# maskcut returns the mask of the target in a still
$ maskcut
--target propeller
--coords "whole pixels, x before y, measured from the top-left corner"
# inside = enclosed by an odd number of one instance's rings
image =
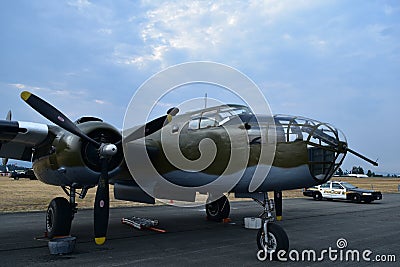
[[[120,140],[115,144],[106,143],[101,137],[100,143],[88,136],[77,127],[68,117],[47,102],[30,92],[25,91],[21,93],[21,98],[30,106],[46,118],[60,127],[93,144],[98,150],[101,167],[101,171],[96,192],[94,206],[94,232],[96,244],[101,245],[106,241],[106,237],[109,217],[109,184],[108,165],[110,160],[117,152],[117,147],[121,142]],[[129,140],[132,141],[149,135],[159,130],[171,121],[172,117],[176,115],[180,110],[176,108],[171,108],[165,115],[147,123],[129,135]]]
[[[125,143],[139,139],[143,137],[151,134],[157,131],[163,127],[171,121],[173,116],[174,116],[179,112],[179,108],[174,107],[172,108],[171,108],[167,111],[167,115],[162,116],[151,121],[140,127],[125,137],[124,140]]]
[[[39,113],[52,122],[64,129],[76,135],[89,142],[94,144],[98,149],[101,144],[96,141],[88,136],[84,133],[66,116],[61,112],[51,105],[42,99],[35,95],[24,90],[21,94],[21,98],[30,106]]]

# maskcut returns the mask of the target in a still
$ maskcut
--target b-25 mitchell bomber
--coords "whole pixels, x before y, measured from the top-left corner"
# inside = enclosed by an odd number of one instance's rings
[[[114,195],[116,199],[147,203],[155,203],[155,198],[166,198],[160,187],[164,185],[153,182],[143,185],[143,180],[130,173],[131,168],[146,168],[141,164],[127,164],[127,156],[135,155],[135,149],[144,149],[152,166],[160,176],[166,179],[167,183],[193,188],[193,192],[185,197],[177,196],[177,200],[194,201],[196,193],[209,194],[209,201],[205,204],[208,220],[219,221],[229,217],[230,209],[229,201],[223,193],[228,193],[241,198],[252,198],[262,205],[265,219],[257,238],[257,242],[260,248],[277,251],[281,249],[288,250],[289,242],[286,233],[279,225],[271,222],[271,207],[267,192],[310,187],[324,183],[329,180],[340,166],[348,151],[377,166],[377,163],[348,148],[347,141],[340,131],[329,124],[302,117],[279,115],[271,117],[253,114],[251,108],[241,105],[224,105],[207,108],[178,115],[178,108],[171,108],[165,115],[125,133],[98,118],[90,117],[83,117],[73,122],[57,109],[36,95],[25,91],[21,93],[21,98],[34,109],[56,125],[11,120],[11,112],[5,120],[0,120],[0,157],[32,162],[35,174],[40,181],[47,184],[62,187],[68,198],[57,197],[50,202],[46,215],[46,230],[49,237],[69,235],[72,221],[77,210],[76,195],[84,198],[88,190],[97,186],[94,208],[94,233],[96,244],[105,243],[109,216],[109,184],[114,184]],[[189,160],[194,161],[201,157],[201,142],[206,138],[214,142],[216,149],[212,163],[196,171],[183,170],[170,162],[164,150],[168,148],[178,151]],[[227,192],[219,192],[221,187],[216,186],[216,192],[200,192],[195,190],[203,185],[215,182],[222,175],[229,177],[237,176]],[[248,159],[243,166],[236,164],[229,166],[233,153],[246,154]],[[273,149],[272,159],[264,161],[263,149]],[[133,162],[140,162],[141,158],[133,158]],[[228,167],[232,170],[228,173],[223,173]],[[174,195],[167,195],[168,199],[174,199]],[[268,168],[267,173],[258,170]]]

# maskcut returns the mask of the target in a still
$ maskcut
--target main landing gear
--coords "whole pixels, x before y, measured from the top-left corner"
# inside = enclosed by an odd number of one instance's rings
[[[206,209],[207,219],[211,221],[214,221],[219,222],[227,218],[228,218],[230,211],[230,206],[229,201],[225,195],[222,196],[222,197],[217,200],[214,201],[207,204],[206,205]]]
[[[283,228],[274,222],[274,217],[272,213],[274,209],[274,202],[268,198],[268,193],[263,193],[263,200],[255,199],[253,200],[263,206],[263,213],[259,216],[262,220],[262,225],[257,234],[257,244],[259,251],[258,255],[260,258],[278,260],[277,253],[282,250],[288,252],[289,246],[289,240],[287,235]]]
[[[70,233],[71,225],[74,215],[77,211],[77,205],[75,201],[76,194],[78,194],[79,198],[83,199],[86,195],[88,188],[83,188],[80,193],[76,192],[76,188],[72,186],[70,187],[62,186],[63,190],[69,197],[69,202],[66,198],[60,197],[54,198],[50,203],[47,209],[46,216],[46,229],[47,237],[51,239],[58,236],[68,236]]]

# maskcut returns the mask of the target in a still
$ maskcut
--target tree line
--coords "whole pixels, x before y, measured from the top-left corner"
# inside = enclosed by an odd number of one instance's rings
[[[335,175],[343,176],[351,174],[365,174],[369,177],[383,177],[383,175],[379,174],[377,174],[374,172],[370,170],[369,170],[365,173],[364,169],[360,166],[353,166],[351,170],[351,171],[346,170],[344,171],[340,168],[336,171]],[[387,174],[386,177],[399,177],[395,174]]]

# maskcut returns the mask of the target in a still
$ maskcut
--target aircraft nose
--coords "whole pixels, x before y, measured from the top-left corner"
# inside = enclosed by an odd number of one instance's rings
[[[309,118],[281,115],[275,115],[275,121],[277,132],[277,142],[292,142],[301,141],[306,142],[308,154],[308,163],[310,171],[314,178],[322,182],[326,181],[332,176],[342,163],[348,150],[347,145],[347,141],[343,133],[338,129],[329,124],[320,122]]]

